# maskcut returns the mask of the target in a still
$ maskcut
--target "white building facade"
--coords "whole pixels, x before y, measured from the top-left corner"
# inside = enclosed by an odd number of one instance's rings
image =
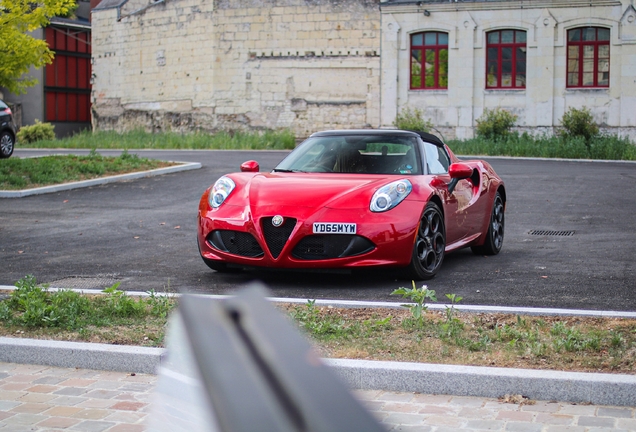
[[[636,11],[631,1],[603,0],[586,1],[568,0],[482,1],[416,1],[388,0],[381,3],[382,30],[381,57],[381,125],[390,125],[399,111],[407,107],[421,109],[426,117],[448,137],[468,138],[473,136],[476,121],[486,109],[503,108],[517,115],[519,130],[553,133],[567,108],[589,108],[598,124],[608,132],[636,138]]]

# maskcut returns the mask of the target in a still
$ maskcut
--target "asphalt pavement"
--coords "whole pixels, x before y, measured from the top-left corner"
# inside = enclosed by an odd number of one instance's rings
[[[217,294],[229,293],[255,279],[261,280],[279,297],[400,301],[389,294],[397,287],[411,284],[398,273],[367,272],[363,274],[250,272],[235,274],[220,274],[208,269],[198,255],[196,243],[196,213],[199,199],[204,190],[222,174],[237,170],[241,162],[252,159],[259,160],[262,170],[270,170],[287,153],[279,151],[139,151],[145,156],[171,160],[199,162],[204,166],[198,170],[22,198],[0,199],[0,261],[3,267],[0,277],[0,285],[9,285],[27,274],[34,274],[39,281],[62,287],[101,288],[121,281],[120,288],[132,290],[171,290]],[[439,274],[426,284],[443,300],[446,293],[459,294],[466,305],[481,305],[635,311],[636,229],[636,163],[493,158],[486,158],[505,181],[507,189],[506,233],[502,253],[493,257],[474,256],[468,249],[448,255]],[[16,150],[15,156],[30,156],[61,151]]]

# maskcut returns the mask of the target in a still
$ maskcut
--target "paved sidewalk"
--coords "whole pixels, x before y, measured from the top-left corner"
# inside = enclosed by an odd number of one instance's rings
[[[153,375],[5,363],[0,363],[0,431],[33,431],[134,432],[146,430],[144,423],[151,410],[152,393],[157,377]],[[636,431],[636,407],[614,407],[538,401],[533,404],[505,403],[488,398],[448,396],[366,390],[353,392],[390,431],[409,431],[454,432],[458,430],[471,431],[573,431],[577,432]]]

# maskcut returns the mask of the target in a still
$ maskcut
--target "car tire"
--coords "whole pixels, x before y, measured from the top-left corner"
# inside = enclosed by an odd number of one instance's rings
[[[437,273],[443,262],[446,243],[446,238],[444,220],[443,214],[437,204],[433,202],[429,202],[425,209],[419,225],[412,253],[411,263],[408,268],[410,277],[415,280],[425,280],[433,278]]]
[[[0,132],[0,158],[9,158],[13,153],[15,145],[15,138],[11,133],[7,131]]]
[[[502,197],[497,191],[494,201],[490,217],[489,225],[485,241],[483,245],[470,247],[473,253],[479,255],[495,255],[499,253],[503,244],[504,235],[505,215],[504,216],[505,208]]]

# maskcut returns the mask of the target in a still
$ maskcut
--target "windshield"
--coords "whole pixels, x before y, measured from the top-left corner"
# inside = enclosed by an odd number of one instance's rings
[[[374,135],[347,135],[345,136],[326,136],[309,138],[285,158],[273,171],[278,172],[307,172],[336,173],[382,174],[421,174],[422,172],[416,137],[401,137]]]

